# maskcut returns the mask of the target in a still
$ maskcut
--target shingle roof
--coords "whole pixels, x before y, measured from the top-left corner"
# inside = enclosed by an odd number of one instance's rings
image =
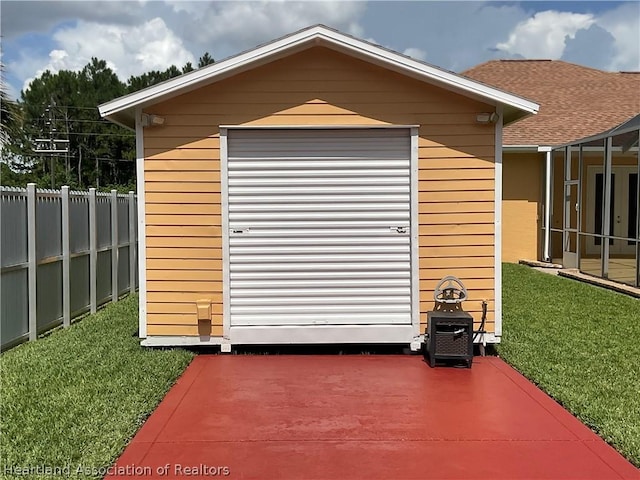
[[[505,127],[503,134],[503,145],[557,145],[600,133],[617,125],[640,113],[640,72],[608,72],[556,60],[496,60],[481,64],[461,74],[470,78],[509,91],[532,100],[540,104],[539,113]]]

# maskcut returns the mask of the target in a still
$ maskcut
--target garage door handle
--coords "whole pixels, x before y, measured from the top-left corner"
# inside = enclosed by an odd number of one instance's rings
[[[409,229],[405,226],[399,226],[395,227],[390,227],[391,231],[395,231],[397,233],[402,234],[406,234],[408,230]]]
[[[232,229],[232,233],[235,234],[244,234],[249,232],[249,231],[248,227],[247,229]]]

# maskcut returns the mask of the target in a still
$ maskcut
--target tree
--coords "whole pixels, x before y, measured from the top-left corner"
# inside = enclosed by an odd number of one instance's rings
[[[0,145],[3,145],[16,135],[20,128],[21,113],[17,104],[9,99],[4,78],[4,65],[0,63]]]
[[[195,70],[191,62],[187,62],[183,68],[182,69],[182,73],[188,73]]]
[[[215,63],[215,61],[210,55],[207,51],[199,58],[198,64],[198,68],[201,68],[211,64]]]
[[[22,145],[25,139],[22,127],[23,116],[20,106],[15,102],[9,99],[6,88],[4,73],[4,65],[0,63],[0,151],[1,155],[0,164],[0,178],[2,185],[9,186],[14,186],[19,183],[26,168],[23,158],[20,154],[21,150],[18,146]]]
[[[134,135],[130,132],[99,117],[97,106],[125,94],[127,90],[125,85],[120,81],[115,73],[107,65],[105,61],[92,58],[91,62],[83,68],[79,75],[78,89],[79,93],[77,119],[74,130],[86,132],[77,143],[78,148],[82,148],[83,153],[77,152],[78,162],[83,154],[87,154],[89,162],[85,162],[85,177],[91,171],[94,175],[95,181],[91,183],[98,185],[127,185],[135,183],[135,146]]]
[[[181,75],[183,72],[178,69],[174,64],[164,71],[153,70],[138,76],[131,76],[127,82],[127,92],[130,93],[143,89]]]
[[[63,70],[54,74],[48,71],[32,81],[28,88],[22,92],[20,102],[25,114],[24,132],[28,140],[23,147],[22,155],[32,163],[39,178],[48,178],[56,187],[64,183],[77,187],[85,187],[89,185],[102,186],[109,184],[130,183],[135,175],[135,166],[133,160],[128,163],[122,161],[135,159],[134,135],[100,118],[97,108],[99,104],[125,94],[126,87],[102,59],[93,58],[80,72]],[[52,140],[66,140],[68,153],[38,155],[35,146],[37,138]],[[65,144],[53,145],[57,149],[63,149]]]
[[[5,161],[2,171],[4,185],[7,178],[15,186],[24,186],[29,180],[43,186],[68,184],[73,187],[82,188],[92,185],[100,187],[135,188],[135,134],[119,126],[100,118],[97,106],[120,96],[146,88],[194,70],[190,61],[180,69],[174,65],[163,71],[155,70],[136,76],[131,76],[124,84],[108,66],[106,61],[93,58],[80,72],[65,70],[54,73],[47,71],[33,81],[21,94],[20,100],[13,106],[2,96],[2,133],[9,132],[8,126],[18,121],[19,127],[3,149],[3,160],[6,152],[11,152],[16,161],[12,163]],[[68,152],[59,154],[39,153],[38,150],[51,149],[52,144],[55,150],[67,146]],[[215,62],[206,51],[198,63],[199,68]]]

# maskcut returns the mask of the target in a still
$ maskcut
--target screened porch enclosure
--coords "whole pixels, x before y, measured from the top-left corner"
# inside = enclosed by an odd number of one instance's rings
[[[545,166],[546,190],[544,211],[550,216],[542,225],[545,242],[543,256],[545,260],[560,264],[567,268],[576,268],[584,273],[634,286],[640,286],[640,207],[640,160],[638,149],[640,134],[640,114],[621,125],[604,133],[550,149]]]

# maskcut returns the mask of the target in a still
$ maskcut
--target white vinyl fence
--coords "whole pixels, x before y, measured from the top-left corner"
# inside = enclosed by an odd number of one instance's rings
[[[100,305],[117,301],[120,296],[137,288],[137,209],[135,193],[119,194],[114,190],[109,193],[99,193],[93,188],[86,192],[75,192],[64,186],[60,191],[36,189],[35,184],[29,184],[26,189],[0,187],[0,264],[1,268],[0,289],[0,341],[2,350],[27,340],[36,339],[38,334],[60,325],[69,326],[72,319],[86,312],[95,312]]]

